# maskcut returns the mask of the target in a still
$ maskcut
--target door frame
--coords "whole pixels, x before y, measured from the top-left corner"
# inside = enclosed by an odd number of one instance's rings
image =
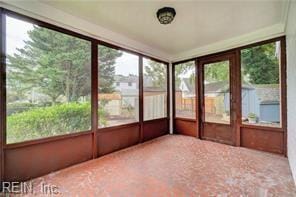
[[[236,114],[235,129],[233,137],[234,138],[235,146],[239,146],[283,155],[287,156],[287,90],[286,56],[286,36],[280,36],[272,38],[266,39],[248,44],[227,49],[224,50],[206,54],[202,54],[178,61],[172,63],[173,67],[178,64],[184,63],[190,61],[196,61],[196,66],[198,77],[202,70],[199,65],[200,60],[207,58],[220,56],[226,54],[235,54],[235,66],[233,67],[231,72],[235,74],[232,77],[232,82],[236,85],[233,94],[234,103],[233,108]],[[258,46],[279,41],[280,41],[280,89],[281,111],[281,119],[282,123],[281,127],[275,127],[256,125],[247,125],[242,123],[241,102],[241,51],[244,49]],[[197,127],[196,131],[198,139],[201,139],[200,125],[197,125],[201,118],[197,117],[195,119]],[[185,130],[191,125],[187,122],[183,121],[183,130]],[[175,129],[179,129],[174,127],[172,132],[175,134],[187,134],[184,132],[180,133]],[[178,124],[177,118],[173,116],[173,125]],[[174,100],[174,93],[175,89],[173,79],[173,92],[172,97]],[[197,113],[201,110],[199,105],[197,105],[196,109]],[[201,101],[197,97],[197,103]],[[199,82],[200,85],[200,78],[198,78]],[[195,89],[199,89],[200,86]],[[175,107],[173,106],[173,112]]]
[[[200,136],[199,134],[200,139],[208,140],[231,145],[237,145],[237,139],[238,131],[236,127],[237,117],[237,99],[238,101],[237,94],[237,88],[235,85],[237,80],[235,76],[237,71],[236,53],[234,52],[227,52],[220,54],[216,55],[212,55],[200,58],[197,65],[199,71],[198,74],[198,90],[199,88],[198,96],[198,100],[201,102],[198,102],[199,106],[199,130]],[[230,104],[230,121],[229,128],[227,128],[228,124],[216,123],[205,123],[205,110],[204,87],[204,65],[217,62],[229,60],[229,78],[230,96],[229,100]],[[226,129],[230,129],[230,135],[231,135],[230,139],[220,139],[208,137],[205,137],[205,130],[206,124],[214,127],[217,132],[217,128],[223,130],[227,133]]]

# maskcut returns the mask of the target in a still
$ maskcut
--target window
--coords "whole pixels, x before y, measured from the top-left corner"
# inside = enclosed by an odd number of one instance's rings
[[[230,81],[229,74],[229,60],[223,61],[207,64],[204,65],[204,95],[205,121],[208,122],[215,123],[230,124],[230,86],[229,79]]]
[[[280,58],[281,52],[280,45],[280,41],[278,41],[241,50],[241,73],[242,89],[241,87],[242,95],[242,118],[243,124],[249,124],[265,126],[280,127],[281,125],[281,109],[280,76]]]
[[[175,65],[175,115],[176,117],[187,118],[195,119],[196,117],[195,112],[196,114],[196,90],[195,86],[196,82],[195,80],[196,76],[195,69],[195,62],[193,61]]]
[[[143,75],[144,85],[144,120],[149,120],[167,117],[167,65],[145,58],[143,58],[143,69],[144,77]]]
[[[101,45],[100,44],[98,48],[99,52],[99,85],[98,89],[99,93],[98,97],[99,103],[99,128],[126,124],[140,121],[139,120],[139,64],[139,57],[135,55]],[[134,83],[134,86],[129,86],[128,83]]]
[[[6,15],[6,29],[7,57],[6,61],[7,65],[6,71],[7,97],[7,144],[12,143],[76,132],[90,130],[91,126],[91,107],[90,103],[91,81],[91,43],[87,41],[68,35],[10,17]]]

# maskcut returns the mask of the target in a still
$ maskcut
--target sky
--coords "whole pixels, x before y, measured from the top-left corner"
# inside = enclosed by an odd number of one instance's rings
[[[7,43],[6,46],[6,50],[7,54],[11,55],[16,52],[16,48],[23,48],[25,44],[24,41],[29,39],[27,32],[33,29],[33,25],[29,23],[18,20],[7,16],[6,19],[6,38]]]
[[[33,29],[33,24],[29,23],[7,16],[6,19],[6,39],[7,37],[6,51],[8,55],[12,55],[17,52],[16,48],[23,48],[25,45],[25,41],[30,39],[29,38],[27,32]],[[123,52],[121,57],[117,58],[116,60],[115,67],[116,65],[115,70],[116,74],[127,75],[131,74],[138,75],[138,56],[125,52]]]

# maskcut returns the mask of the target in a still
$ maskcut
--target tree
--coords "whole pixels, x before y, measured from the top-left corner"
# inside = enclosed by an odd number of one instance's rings
[[[61,96],[68,102],[76,101],[81,97],[89,95],[91,91],[91,43],[87,41],[78,38],[54,31],[44,28],[35,26],[32,30],[28,31],[29,40],[25,41],[25,46],[22,48],[18,48],[16,53],[11,56],[8,56],[8,78],[8,88],[20,92],[26,92],[28,93],[33,90],[48,96],[54,105]],[[116,50],[112,50],[106,47],[100,47],[99,55],[100,59],[100,75],[107,75],[106,83],[101,83],[100,85],[103,90],[106,85],[108,90],[110,84],[114,79],[114,73],[113,76],[115,59],[122,54]]]
[[[162,89],[166,89],[167,69],[166,65],[165,65],[161,63],[149,60],[148,61],[148,65],[145,65],[144,68],[144,75],[152,80],[152,83],[153,87],[161,88]]]
[[[204,69],[205,76],[205,80],[208,82],[228,81],[229,81],[229,65],[228,61],[219,61],[221,62],[217,62],[206,65]]]
[[[278,58],[276,54],[276,43],[269,43],[271,44],[267,44],[249,48],[242,50],[241,59],[242,63],[243,73],[247,78],[243,79],[244,81],[248,81],[253,84],[278,84],[279,82],[279,62]]]
[[[102,93],[110,93],[114,92],[115,72],[115,68],[116,58],[120,57],[123,53],[119,51],[102,45],[99,45],[99,92]]]
[[[181,76],[179,75],[186,75],[189,71],[190,73],[189,77],[188,75],[189,81],[192,84],[196,83],[195,82],[195,63],[193,61],[189,61],[191,62],[182,63],[175,66],[175,86],[178,87],[180,86],[181,80]]]

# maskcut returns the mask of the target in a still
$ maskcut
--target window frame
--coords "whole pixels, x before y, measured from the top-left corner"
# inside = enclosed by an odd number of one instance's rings
[[[134,50],[115,45],[86,35],[81,34],[76,32],[32,17],[0,7],[0,30],[2,34],[0,42],[1,63],[0,72],[0,89],[2,90],[0,96],[0,140],[1,138],[0,146],[6,149],[23,147],[48,142],[56,141],[56,140],[72,138],[78,136],[92,134],[93,158],[97,158],[97,132],[105,129],[122,128],[132,125],[142,125],[144,121],[141,119],[143,104],[141,100],[143,97],[141,89],[143,85],[142,71],[142,60],[144,57],[163,64],[167,65],[168,75],[169,77],[169,63],[160,59],[143,54]],[[85,40],[91,42],[91,114],[91,130],[79,131],[72,133],[46,137],[8,144],[6,142],[6,104],[6,54],[6,36],[5,17],[7,16],[26,22],[61,33]],[[98,128],[98,96],[98,74],[92,74],[99,72],[98,67],[98,45],[102,45],[116,49],[136,55],[139,57],[139,95],[139,122],[112,126],[107,128]],[[169,79],[167,76],[168,94],[167,100],[169,101]],[[169,119],[169,103],[167,102],[168,112],[165,118]]]
[[[285,36],[280,36],[282,37],[278,37],[255,43],[251,44],[241,47],[238,49],[239,63],[239,84],[240,82],[239,89],[239,104],[240,114],[239,112],[240,117],[239,120],[241,127],[250,128],[255,128],[267,130],[278,131],[282,131],[286,134],[287,124],[287,97],[286,82],[287,78],[286,69],[286,40]],[[242,68],[241,63],[241,56],[242,50],[258,46],[261,46],[267,44],[274,43],[276,42],[280,42],[280,48],[279,69],[279,81],[280,103],[280,126],[275,127],[273,126],[262,125],[256,124],[252,125],[248,124],[243,124],[242,121],[242,108],[241,99],[242,101],[241,94],[242,89],[241,76],[242,78],[241,73]]]
[[[93,108],[92,87],[93,86],[92,81],[96,78],[93,74],[93,64],[92,60],[93,56],[92,49],[93,51],[93,39],[89,38],[85,36],[69,30],[57,27],[47,23],[42,22],[26,16],[13,12],[9,10],[3,9],[1,17],[5,28],[1,30],[4,32],[3,35],[4,44],[3,48],[7,49],[6,48],[6,34],[7,30],[5,25],[6,23],[6,17],[8,17],[38,26],[38,27],[43,28],[68,36],[72,37],[76,39],[79,39],[89,44],[89,51],[90,56],[89,60],[90,64],[90,78],[89,82],[90,88],[89,96],[90,98],[88,102],[91,106],[89,120],[89,125],[90,129],[76,130],[70,133],[60,134],[44,137],[40,137],[22,141],[18,142],[7,143],[7,103],[6,99],[7,93],[7,84],[6,86],[7,75],[6,54],[6,50],[4,50],[3,54],[3,61],[2,65],[6,65],[3,72],[5,75],[4,83],[5,83],[4,87],[5,97],[5,103],[4,105],[5,109],[3,117],[5,118],[5,128],[3,128],[4,132],[4,136],[3,141],[5,147],[13,147],[19,145],[35,144],[35,142],[46,142],[51,140],[49,139],[63,139],[67,137],[67,136],[74,137],[84,133],[88,133],[92,131],[92,118],[93,114],[92,109]]]
[[[284,117],[283,109],[283,105],[287,106],[286,105],[284,97],[283,98],[285,92],[284,92],[286,88],[284,87],[286,82],[283,82],[283,80],[286,76],[286,65],[284,56],[286,55],[282,53],[286,51],[281,48],[286,46],[285,45],[285,39],[280,38],[277,38],[265,41],[264,41],[246,46],[241,47],[239,51],[239,58],[240,62],[239,67],[240,67],[239,71],[240,73],[240,94],[242,93],[242,66],[241,61],[242,51],[246,49],[250,49],[256,47],[265,45],[279,42],[280,44],[280,49],[279,51],[280,55],[278,69],[279,67],[279,94],[280,102],[279,100],[280,105],[279,109],[280,109],[279,113],[280,119],[279,125],[274,126],[264,125],[259,123],[253,124],[243,123],[242,118],[239,119],[242,126],[242,127],[259,128],[268,129],[266,128],[273,129],[283,129],[283,124],[286,120],[284,121],[283,117]],[[242,103],[242,99],[241,94],[240,96],[240,114],[242,117],[242,109],[243,111]],[[282,65],[283,63],[284,61],[284,65]]]
[[[140,69],[140,61],[141,55],[135,52],[119,47],[108,43],[102,42],[98,42],[97,49],[98,47],[98,54],[99,52],[99,45],[110,48],[114,50],[116,50],[124,52],[129,54],[134,55],[138,57],[138,80],[139,86],[138,90],[139,96],[138,94],[139,102],[139,108],[138,117],[138,121],[131,122],[117,125],[110,126],[104,127],[99,127],[99,125],[97,125],[98,132],[99,131],[104,130],[111,128],[120,128],[121,126],[123,127],[131,125],[135,125],[135,124],[139,125],[140,123],[140,107],[141,103],[140,98],[141,91],[140,90],[141,83],[140,74],[141,74]],[[98,72],[100,72],[99,69],[99,57],[100,59],[99,54],[97,59],[98,65]],[[100,94],[98,90],[99,86],[99,74],[98,77],[98,88],[97,86],[98,95]],[[119,86],[117,86],[117,81],[116,83],[116,87],[118,87],[120,86],[120,82],[118,82],[119,84]],[[97,95],[97,102],[99,102],[99,99]]]
[[[242,146],[243,140],[249,140],[242,134],[248,130],[255,132],[264,132],[264,135],[268,136],[277,134],[278,135],[283,136],[283,142],[281,148],[282,154],[287,155],[287,90],[286,55],[286,36],[275,36],[274,38],[270,38],[263,40],[240,46],[231,48],[227,50],[223,50],[219,52],[206,54],[207,55],[196,56],[191,58],[173,62],[173,69],[174,69],[174,65],[191,61],[196,61],[198,80],[198,89],[200,89],[200,85],[203,81],[200,78],[200,73],[202,69],[199,65],[200,59],[211,57],[220,56],[227,53],[232,53],[235,55],[234,62],[235,66],[233,71],[234,75],[231,80],[236,84],[240,84],[234,87],[234,99],[234,106],[236,111],[235,114],[235,121],[234,119],[236,137],[235,135],[236,146]],[[280,41],[280,82],[281,116],[281,120],[282,122],[281,127],[273,127],[253,125],[243,125],[241,120],[242,116],[241,102],[241,66],[240,51],[243,49],[270,43]],[[200,102],[201,101],[197,100],[198,106],[197,108],[198,114],[196,121],[197,127],[197,137],[201,140],[201,127],[200,123],[202,117],[200,117],[201,111]],[[175,105],[173,105],[173,133],[179,133],[175,130],[176,128],[176,123],[180,118],[175,117],[174,113],[175,109]],[[195,120],[190,120],[184,119],[184,121],[191,122]],[[173,87],[172,91],[174,94],[175,88],[173,82]],[[174,95],[172,95],[173,101],[174,103]],[[184,125],[181,127],[186,128],[186,126]],[[174,76],[174,70],[173,71],[173,78]],[[258,133],[262,135],[262,133]],[[200,90],[196,91],[199,92]]]
[[[167,119],[168,121],[168,126],[170,125],[170,121],[169,123],[170,117],[170,72],[169,63],[157,60],[157,59],[146,56],[142,56],[141,61],[141,72],[142,76],[140,84],[141,86],[141,92],[142,114],[142,119],[143,123],[146,122],[156,121],[158,120]],[[145,94],[144,85],[144,64],[143,62],[144,58],[148,60],[155,61],[155,62],[163,64],[166,68],[166,115],[167,116],[158,118],[145,120],[144,113],[144,104],[145,106],[144,99],[144,92]]]
[[[200,100],[198,98],[198,74],[197,63],[196,59],[189,59],[191,60],[182,61],[178,63],[178,62],[172,64],[172,69],[173,67],[172,74],[172,94],[173,112],[173,119],[178,119],[188,121],[194,121],[198,120],[198,102],[196,101]],[[177,65],[187,63],[189,62],[193,62],[194,68],[195,82],[194,86],[195,90],[195,107],[194,118],[185,117],[181,117],[177,116],[176,109],[176,71],[176,66],[179,66]]]
[[[3,95],[1,95],[2,102],[1,103],[1,114],[2,118],[1,119],[4,123],[1,129],[3,134],[2,135],[3,147],[17,147],[25,145],[29,145],[37,143],[41,143],[57,139],[63,139],[69,137],[73,137],[91,132],[92,132],[92,129],[74,132],[69,134],[64,134],[45,137],[17,142],[7,144],[7,139],[6,135],[7,129],[7,115],[6,108],[7,104],[6,97],[7,90],[6,83],[6,68],[7,70],[6,61],[6,24],[5,26],[7,16],[15,19],[30,23],[34,25],[67,35],[86,41],[90,42],[91,52],[91,79],[95,78],[93,75],[92,60],[93,56],[92,51],[92,46],[94,41],[95,40],[91,38],[64,28],[59,27],[18,13],[2,8],[1,11],[1,28],[2,34],[1,41],[2,39],[1,48],[1,60],[2,68],[1,72],[3,81],[1,85],[2,85],[1,89],[3,90]],[[90,120],[92,120],[93,114],[92,110],[93,106],[93,100],[91,95],[92,93],[92,80],[91,83],[91,90],[90,94],[91,98],[90,102],[91,104],[91,115]],[[91,122],[90,126],[92,126],[92,121]]]

